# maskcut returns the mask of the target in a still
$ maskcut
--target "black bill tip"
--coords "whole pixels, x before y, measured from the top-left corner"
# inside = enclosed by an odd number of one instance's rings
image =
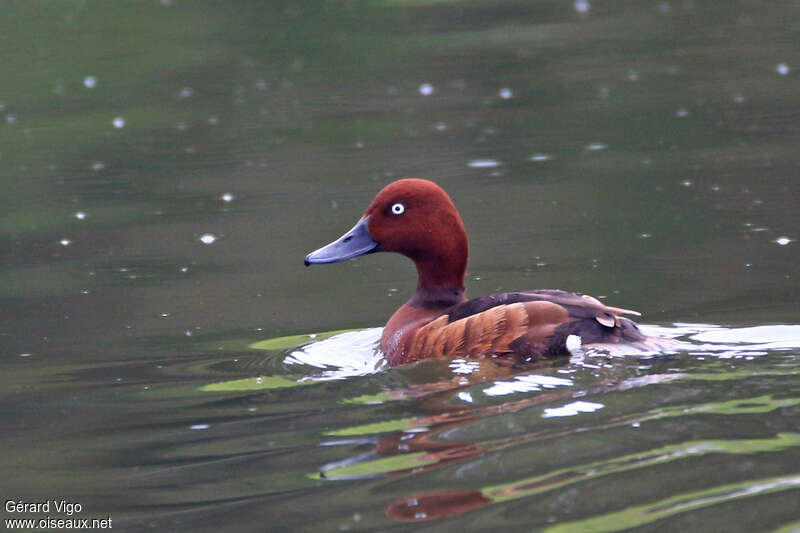
[[[335,241],[307,255],[304,261],[304,265],[333,263],[342,261],[365,254],[374,252],[378,248],[379,244],[373,239],[369,229],[369,216],[363,218],[349,231]]]

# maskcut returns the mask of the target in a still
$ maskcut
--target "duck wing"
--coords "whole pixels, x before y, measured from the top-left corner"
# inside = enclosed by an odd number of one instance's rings
[[[408,352],[416,359],[446,355],[476,357],[494,355],[513,355],[523,360],[567,354],[566,340],[569,335],[579,335],[583,344],[597,344],[646,343],[648,339],[633,322],[618,315],[625,314],[639,314],[634,311],[606,306],[594,298],[557,290],[539,290],[524,292],[504,293],[473,299],[456,306],[416,331]]]

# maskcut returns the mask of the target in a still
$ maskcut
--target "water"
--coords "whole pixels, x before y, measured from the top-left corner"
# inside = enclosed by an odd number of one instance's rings
[[[7,518],[110,518],[116,530],[197,531],[465,530],[576,531],[800,531],[798,355],[800,351],[798,96],[797,2],[492,2],[426,1],[217,3],[164,1],[4,3],[0,105],[0,256],[0,480],[2,499],[26,503],[63,500],[81,505],[79,513],[2,511]],[[405,259],[379,254],[328,267],[302,268],[304,255],[348,230],[383,184],[407,176],[435,179],[452,195],[470,235],[469,295],[544,287],[580,291],[641,313],[649,330],[684,342],[676,354],[614,355],[581,350],[566,360],[513,369],[487,361],[441,360],[387,370],[374,344],[386,319],[414,290],[413,269]]]

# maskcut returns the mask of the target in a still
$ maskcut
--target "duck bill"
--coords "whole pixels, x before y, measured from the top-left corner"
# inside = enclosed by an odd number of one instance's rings
[[[369,215],[361,219],[351,230],[335,241],[307,255],[304,262],[306,266],[313,264],[322,264],[340,262],[365,254],[371,253],[377,251],[378,243],[374,241],[369,229]]]

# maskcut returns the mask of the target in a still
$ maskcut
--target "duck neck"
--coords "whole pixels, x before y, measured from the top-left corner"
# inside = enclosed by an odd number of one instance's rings
[[[465,294],[464,281],[466,266],[466,258],[456,261],[443,259],[439,257],[416,258],[415,262],[418,272],[418,283],[416,292],[409,304],[416,307],[437,308],[447,308],[462,302],[466,300]]]

